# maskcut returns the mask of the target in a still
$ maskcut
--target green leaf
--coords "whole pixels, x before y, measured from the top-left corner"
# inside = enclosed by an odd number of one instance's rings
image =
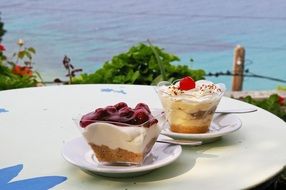
[[[36,51],[33,47],[29,47],[27,50],[31,53],[35,54],[36,52]]]
[[[148,42],[155,56],[157,63],[159,66],[160,70],[163,80],[167,80],[165,72],[165,69],[163,64],[160,58],[159,54],[156,49],[156,47],[155,49],[149,40],[148,41]]]
[[[19,51],[17,56],[18,56],[19,59],[23,59],[26,53],[24,52],[26,51]]]
[[[131,83],[133,83],[137,80],[140,75],[140,72],[138,71],[136,71],[133,75],[131,79]]]
[[[161,81],[163,80],[162,75],[158,75],[152,82],[151,85],[156,85]]]
[[[32,56],[30,52],[26,51],[25,52],[26,57],[27,56],[29,60],[32,60]]]

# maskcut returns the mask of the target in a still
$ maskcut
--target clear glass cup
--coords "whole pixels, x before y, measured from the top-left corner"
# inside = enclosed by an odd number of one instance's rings
[[[174,84],[166,81],[163,81],[157,84],[156,90],[159,97],[165,113],[166,118],[169,124],[171,131],[179,133],[205,133],[208,131],[216,109],[224,93],[225,89],[224,84],[215,84],[220,86],[222,90],[221,93],[211,94],[204,96],[198,96],[198,94],[187,93],[177,94],[169,93],[165,89]]]
[[[139,125],[133,125],[124,123],[104,121],[88,120],[83,121],[89,123],[85,128],[81,127],[81,116],[74,118],[76,125],[80,130],[81,133],[93,151],[98,162],[104,165],[141,165],[143,162],[145,157],[149,154],[159,135],[162,129],[163,123],[165,121],[163,112],[157,112],[153,114],[153,118]]]

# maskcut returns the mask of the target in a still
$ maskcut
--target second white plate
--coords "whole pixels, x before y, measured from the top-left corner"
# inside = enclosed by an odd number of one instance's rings
[[[161,132],[161,134],[162,134],[175,138],[189,139],[196,140],[200,140],[204,142],[210,142],[216,140],[222,136],[235,131],[239,129],[240,128],[242,124],[240,119],[235,115],[231,114],[215,114],[212,122],[209,129],[211,129],[206,133],[197,134],[193,134],[179,133],[173,132],[169,129],[169,125],[166,121]]]

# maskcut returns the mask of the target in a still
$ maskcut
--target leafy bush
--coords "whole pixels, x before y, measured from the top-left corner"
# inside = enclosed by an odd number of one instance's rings
[[[9,68],[5,66],[0,63],[0,90],[16,89],[17,88],[32,87],[37,85],[35,84],[37,84],[35,80],[31,80],[31,77],[29,76],[20,76],[12,73],[10,68]]]
[[[32,70],[32,57],[35,52],[35,49],[31,47],[27,48],[23,47],[23,40],[19,40],[18,45],[20,46],[19,51],[13,54],[12,58],[8,59],[7,58],[3,53],[5,51],[5,47],[1,44],[0,45],[1,49],[0,50],[0,90],[5,90],[19,88],[30,87],[34,87],[38,85],[37,77],[41,76],[36,72]],[[24,62],[24,66],[21,65],[20,62]]]
[[[171,81],[175,79],[181,78],[186,75],[191,76],[196,80],[203,79],[205,74],[204,70],[191,70],[188,66],[184,65],[180,65],[176,66],[171,64],[171,62],[177,61],[181,60],[176,56],[166,52],[158,47],[150,45],[146,45],[142,43],[132,47],[126,52],[115,56],[109,61],[105,62],[102,68],[91,74],[81,74],[80,76],[73,79],[72,83],[80,84],[89,83],[102,83],[125,84],[141,84],[146,85],[155,84],[159,81],[163,80],[168,80]],[[162,68],[165,73],[165,79],[162,74]],[[158,61],[158,56],[160,60]]]
[[[277,94],[272,94],[269,98],[262,100],[256,100],[254,99],[250,96],[248,96],[244,98],[242,98],[242,100],[248,103],[255,105],[268,111],[276,115],[285,121],[286,121],[286,112],[285,99]]]
[[[4,29],[4,24],[1,20],[1,17],[0,19],[0,90],[4,90],[11,89],[29,87],[35,86],[37,85],[37,81],[35,80],[35,76],[31,75],[33,74],[31,70],[30,71],[32,60],[32,56],[35,52],[35,51],[32,47],[28,48],[20,49],[22,48],[24,43],[23,40],[18,41],[18,44],[20,47],[18,52],[13,54],[12,58],[8,60],[6,56],[4,55],[5,47],[2,43],[1,45],[2,38],[6,31]],[[22,66],[18,65],[18,61],[24,61],[25,65],[27,66]],[[16,61],[13,61],[15,57]],[[24,59],[28,57],[28,60]]]

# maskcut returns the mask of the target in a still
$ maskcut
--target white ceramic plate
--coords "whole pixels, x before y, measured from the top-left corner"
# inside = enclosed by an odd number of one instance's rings
[[[212,122],[210,126],[210,130],[206,133],[196,134],[190,134],[178,133],[170,131],[169,126],[169,125],[166,121],[161,132],[161,134],[167,135],[167,136],[175,138],[179,138],[195,140],[200,140],[204,142],[211,142],[218,139],[224,135],[228,134],[237,130],[240,128],[242,124],[240,119],[235,115],[231,114],[215,114]]]
[[[145,159],[143,164],[139,166],[109,166],[100,164],[97,160],[89,146],[83,137],[80,137],[67,142],[64,146],[62,150],[62,154],[65,159],[72,164],[80,168],[89,173],[96,174],[104,176],[113,177],[128,177],[142,175],[151,171],[169,164],[176,160],[180,155],[182,151],[181,145],[170,145],[162,143],[155,143],[155,144],[150,153]],[[160,134],[159,138],[170,139],[172,138],[161,135]]]

